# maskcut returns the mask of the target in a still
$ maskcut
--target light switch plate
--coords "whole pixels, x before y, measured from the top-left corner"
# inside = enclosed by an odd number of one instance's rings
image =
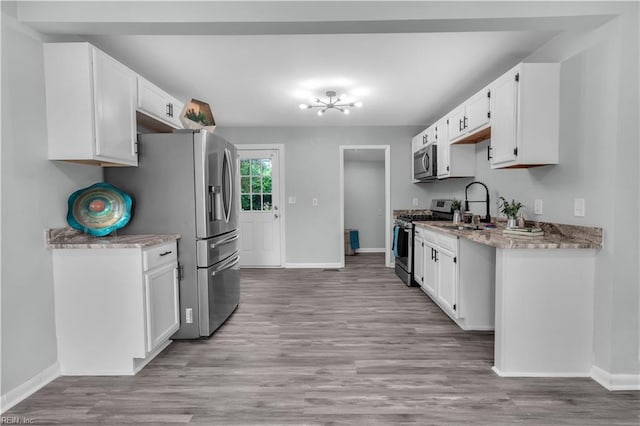
[[[419,204],[419,199],[417,198],[413,198],[413,206],[418,206]]]
[[[585,200],[581,198],[578,198],[574,199],[574,216],[579,217],[584,217],[585,215]]]
[[[318,200],[317,198],[313,198],[312,201],[312,205],[314,206],[318,206]]]
[[[288,199],[288,203],[291,204],[296,204],[296,200],[297,201],[295,196],[289,196]]]
[[[542,215],[543,213],[543,203],[542,199],[536,199],[534,202],[534,214],[538,215]]]

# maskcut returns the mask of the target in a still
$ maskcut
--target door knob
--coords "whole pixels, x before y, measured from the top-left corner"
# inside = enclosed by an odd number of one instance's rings
[[[278,208],[275,204],[273,207],[274,210],[278,210]]]
[[[276,214],[274,214],[274,218],[277,218],[275,219],[279,218],[279,216],[276,212]]]

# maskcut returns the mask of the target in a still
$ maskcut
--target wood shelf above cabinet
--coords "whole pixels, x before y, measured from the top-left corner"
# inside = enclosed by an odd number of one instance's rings
[[[454,142],[451,142],[451,145],[472,144],[476,144],[491,138],[491,127],[487,127]]]

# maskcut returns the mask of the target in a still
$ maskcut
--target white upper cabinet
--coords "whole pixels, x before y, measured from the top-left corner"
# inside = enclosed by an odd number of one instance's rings
[[[138,100],[137,105],[138,111],[173,128],[183,128],[179,118],[181,112],[184,106],[184,104],[141,76],[137,76],[138,86]]]
[[[448,136],[450,141],[454,141],[458,138],[465,133],[465,105],[463,104],[458,107],[452,111],[447,115],[448,121]]]
[[[427,146],[431,144],[436,143],[436,125],[434,124],[427,128],[412,138],[412,154]]]
[[[453,143],[474,143],[488,138],[489,134],[485,130],[490,126],[490,100],[491,92],[489,86],[478,92],[461,105],[452,111],[447,115],[449,122],[449,140]]]
[[[530,64],[522,63],[510,70],[494,82],[492,93],[491,141],[489,149],[489,156],[492,168],[518,168],[557,164],[559,160],[559,64],[534,63]]]
[[[422,143],[422,147],[433,144],[437,142],[436,137],[437,133],[436,128],[436,124],[434,124],[427,128],[423,134]]]
[[[490,123],[491,112],[490,111],[490,103],[491,91],[489,88],[485,88],[470,98],[465,104],[466,115],[465,118],[465,129],[468,135],[477,131],[488,127]]]
[[[442,179],[456,177],[474,177],[476,169],[476,155],[475,146],[466,144],[456,145],[452,145],[448,136],[448,131],[450,127],[451,118],[444,117],[436,123],[437,134],[436,136],[438,145],[437,146],[438,179]]]
[[[63,160],[107,166],[122,165],[137,166],[135,110],[136,106],[136,74],[131,70],[88,43],[46,43],[44,47],[45,81],[49,160]]]

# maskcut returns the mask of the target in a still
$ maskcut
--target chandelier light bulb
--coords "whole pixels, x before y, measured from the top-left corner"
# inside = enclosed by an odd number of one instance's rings
[[[311,106],[306,104],[301,104],[300,103],[299,108],[302,110],[311,108]]]
[[[350,113],[349,109],[342,109],[342,112],[346,115],[348,115]]]
[[[353,104],[356,107],[361,107],[363,106],[363,102],[362,101],[358,101]]]
[[[319,110],[317,113],[318,116],[322,116],[324,113],[324,111],[323,110]]]

